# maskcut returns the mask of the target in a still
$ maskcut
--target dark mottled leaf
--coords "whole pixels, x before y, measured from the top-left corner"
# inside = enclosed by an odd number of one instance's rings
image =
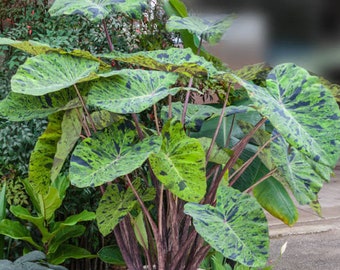
[[[99,62],[94,61],[69,55],[64,55],[53,53],[48,54],[43,54],[30,58],[28,58],[24,64],[20,66],[18,70],[11,80],[11,86],[13,92],[37,96],[39,96],[58,91],[62,89],[67,88],[77,83],[88,81],[99,77],[95,74],[99,67]]]
[[[228,258],[248,266],[255,267],[259,267],[263,266],[267,263],[269,247],[269,240],[267,220],[261,207],[256,200],[247,194],[243,194],[239,191],[226,186],[220,186],[217,192],[217,200],[216,207],[209,205],[202,205],[188,202],[185,206],[185,213],[193,217],[193,223],[198,233],[216,250]]]
[[[138,113],[146,109],[167,96],[176,94],[181,88],[168,88],[177,81],[177,74],[156,71],[134,70],[128,71],[129,76],[115,76],[105,79],[103,79],[93,84],[90,91],[87,104],[99,107],[112,112],[124,114],[131,113]]]
[[[214,75],[217,71],[211,62],[209,62],[202,57],[195,55],[190,48],[183,49],[175,48],[170,49],[166,50],[145,51],[134,53],[127,53],[113,52],[108,54],[100,55],[98,56],[102,57],[116,60],[157,70],[171,72],[175,72],[183,74],[187,76]]]
[[[132,122],[125,120],[121,120],[108,128],[96,133],[93,137],[85,139],[77,146],[72,155],[69,173],[71,183],[76,186],[81,187],[94,186],[98,186],[113,180],[118,177],[129,173],[140,167],[152,152],[158,152],[161,144],[161,138],[157,136],[146,137],[143,141],[138,142],[136,130]]]
[[[243,80],[239,80],[241,84],[247,89],[249,95],[253,102],[256,109],[263,115],[268,118],[271,123],[286,140],[296,149],[311,159],[327,166],[334,167],[338,160],[340,155],[340,114],[338,106],[333,96],[319,81],[318,77],[310,76],[307,71],[293,64],[282,64],[274,68],[269,74],[266,81],[267,89],[254,85]]]
[[[168,121],[164,126],[162,131],[163,139],[161,150],[159,153],[151,154],[149,158],[152,169],[157,177],[170,191],[183,200],[196,202],[202,199],[206,191],[205,166],[205,153],[199,141],[186,135],[183,129],[182,124],[178,121]]]

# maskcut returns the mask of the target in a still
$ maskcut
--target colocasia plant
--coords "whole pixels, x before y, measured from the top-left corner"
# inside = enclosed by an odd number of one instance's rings
[[[318,193],[324,182],[328,181],[340,155],[340,113],[334,96],[327,88],[327,84],[300,67],[290,63],[281,64],[272,68],[259,64],[235,70],[217,68],[209,59],[213,59],[203,48],[204,42],[216,43],[234,19],[231,15],[217,21],[210,21],[188,15],[182,2],[178,0],[162,1],[162,5],[169,16],[166,26],[169,32],[180,33],[184,47],[133,53],[122,53],[115,51],[106,21],[110,14],[120,12],[139,19],[148,3],[142,0],[100,0],[82,1],[56,0],[49,11],[52,16],[82,15],[95,24],[101,24],[105,32],[111,53],[96,55],[80,50],[69,51],[32,41],[18,41],[5,38],[0,39],[0,44],[15,47],[33,55],[18,70],[11,80],[11,92],[0,104],[0,113],[13,122],[48,117],[49,123],[44,133],[37,142],[30,160],[28,182],[38,197],[46,197],[52,190],[62,170],[67,171],[71,184],[78,187],[98,187],[103,194],[96,212],[97,225],[103,236],[114,235],[125,264],[130,269],[187,269],[197,269],[208,254],[215,252],[240,265],[255,268],[266,267],[269,245],[268,225],[263,209],[289,225],[293,225],[299,216],[287,188],[300,204],[308,204],[318,210]],[[195,104],[193,97],[203,94],[195,87],[199,81],[219,85],[217,93],[220,105]],[[109,245],[98,254],[106,261],[115,261],[116,250]],[[7,219],[0,222],[0,229],[10,223]],[[150,116],[146,121],[145,112]]]

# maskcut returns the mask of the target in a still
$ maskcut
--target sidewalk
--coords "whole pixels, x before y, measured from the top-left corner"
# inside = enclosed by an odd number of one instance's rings
[[[305,270],[333,270],[340,269],[340,167],[335,172],[336,176],[331,179],[330,183],[325,183],[319,194],[319,201],[322,211],[322,218],[314,213],[309,206],[297,206],[300,214],[298,221],[294,226],[290,227],[284,224],[280,221],[268,215],[269,227],[269,233],[271,238],[270,247],[270,255],[269,264],[274,266],[273,270],[294,270],[298,269]],[[281,247],[287,242],[286,250],[280,259],[280,253]]]
[[[279,220],[267,214],[269,225],[269,233],[271,238],[279,237],[287,235],[305,234],[323,232],[335,229],[340,229],[340,168],[335,169],[335,177],[333,177],[329,183],[325,183],[319,194],[319,201],[322,211],[322,217],[320,217],[308,206],[297,206],[299,213],[299,218],[296,224],[294,224],[291,228]]]

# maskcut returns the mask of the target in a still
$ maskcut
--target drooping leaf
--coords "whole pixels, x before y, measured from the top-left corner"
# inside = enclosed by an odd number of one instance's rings
[[[81,213],[70,216],[65,219],[66,220],[61,222],[56,226],[61,227],[68,226],[72,226],[80,222],[87,221],[95,220],[96,216],[94,212],[90,212],[86,210],[83,210]]]
[[[272,68],[264,63],[257,63],[259,64],[247,65],[235,71],[235,74],[239,77],[245,80],[250,81],[257,80],[255,79],[261,80],[265,80],[267,76],[271,69]]]
[[[88,104],[99,107],[112,112],[124,114],[129,113],[138,113],[148,108],[160,100],[167,96],[176,94],[181,88],[168,88],[177,81],[177,74],[156,71],[134,70],[129,70],[129,76],[116,76],[98,81],[91,88],[88,99]]]
[[[205,167],[205,153],[199,141],[186,135],[183,129],[182,124],[178,121],[168,121],[164,126],[162,130],[163,139],[161,151],[150,155],[149,160],[154,173],[157,177],[170,191],[183,200],[197,202],[204,197],[206,190]]]
[[[30,222],[36,226],[39,230],[41,234],[45,237],[50,235],[44,223],[44,221],[45,221],[43,216],[32,216],[30,212],[25,208],[19,205],[15,206],[13,204],[10,208],[11,213],[18,218],[22,220],[26,220]]]
[[[324,86],[330,90],[332,94],[335,98],[338,103],[340,102],[340,85],[338,84],[333,83],[329,81],[322,77],[319,77],[320,81]]]
[[[106,246],[100,249],[100,250],[98,253],[99,258],[103,261],[107,263],[116,265],[125,266],[125,263],[119,248],[120,247],[116,246],[110,245],[112,246]]]
[[[99,230],[103,236],[107,236],[124,217],[134,208],[137,203],[137,201],[134,195],[131,190],[124,191],[120,191],[118,185],[111,185],[107,187],[107,188],[103,196],[100,201],[99,205],[96,212],[97,218],[97,222]]]
[[[195,132],[199,132],[204,122],[210,119],[214,118],[219,117],[222,112],[220,108],[213,107],[213,106],[198,104],[188,104],[186,116],[185,121],[185,127]],[[225,111],[225,116],[241,113],[245,113],[245,112],[253,110],[253,109],[247,106],[241,106],[228,106]],[[183,103],[179,102],[173,102],[172,105],[172,116],[178,119],[181,119],[183,108]],[[169,106],[163,106],[161,112],[161,116],[163,120],[167,120],[169,117],[169,112],[168,114]]]
[[[59,111],[66,110],[74,108],[81,107],[81,105],[76,95],[75,91],[72,91],[72,89],[64,89],[60,91],[48,94],[41,96],[34,96],[10,92],[5,99],[0,101],[0,114],[5,117],[11,121],[25,121],[37,118],[44,118],[54,113]]]
[[[74,259],[83,259],[87,258],[90,259],[98,257],[96,255],[92,255],[90,252],[83,248],[74,245],[66,244],[62,244],[55,253],[51,254],[48,255],[48,261],[53,264],[62,264],[65,260],[73,258]]]
[[[144,220],[143,212],[141,211],[140,211],[137,217],[132,219],[131,222],[132,223],[136,238],[139,244],[146,250],[148,250],[149,245],[148,244],[148,240],[147,233]]]
[[[280,178],[288,183],[295,197],[300,204],[308,204],[317,200],[317,194],[326,180],[330,178],[332,171],[330,167],[320,164],[310,159],[304,155],[294,147],[288,145],[288,143],[281,137],[277,137],[271,145],[271,155],[273,163],[277,166]]]
[[[150,68],[153,69],[163,71],[180,73],[190,77],[193,76],[201,76],[212,75],[218,72],[211,62],[209,62],[202,57],[198,56],[192,52],[192,50],[188,48],[184,49],[175,48],[171,48],[167,50],[144,51],[135,53],[126,53],[114,52],[98,56],[102,57],[112,59],[123,62]]]
[[[142,141],[136,143],[137,135],[134,125],[125,119],[115,123],[110,127],[102,131],[96,133],[94,137],[85,139],[77,146],[72,155],[69,174],[71,183],[79,187],[94,186],[98,186],[102,184],[113,180],[118,177],[129,173],[141,166],[152,152],[158,152],[161,144],[161,138],[158,136],[147,137]]]
[[[50,254],[55,253],[62,243],[72,238],[75,238],[81,236],[85,231],[86,227],[82,225],[72,225],[74,226],[69,226],[59,229],[55,235],[49,242],[48,250],[48,254]]]
[[[29,167],[29,175],[28,180],[35,192],[41,194],[47,194],[51,180],[51,170],[53,163],[54,156],[57,148],[57,144],[60,139],[61,135],[61,124],[63,113],[57,113],[49,116],[49,123],[45,131],[39,138],[33,150],[30,158]]]
[[[273,177],[271,177],[259,184],[253,189],[253,193],[255,197],[262,207],[267,210],[270,214],[279,219],[291,227],[298,219],[299,214],[295,205],[288,193],[282,184]]]
[[[310,76],[307,71],[293,64],[283,64],[275,67],[269,74],[266,81],[267,87],[266,89],[247,82],[243,80],[239,80],[240,84],[245,87],[257,110],[263,115],[268,118],[271,123],[286,140],[290,144],[296,149],[311,159],[315,161],[330,167],[334,167],[340,155],[340,149],[339,145],[340,137],[340,114],[337,103],[332,95],[319,81],[317,77]]]
[[[6,187],[6,182],[2,184],[0,192],[0,221],[4,219],[6,216],[6,207],[7,203],[6,196],[6,191],[7,185]]]
[[[216,207],[209,205],[202,205],[194,203],[187,203],[184,208],[185,213],[193,217],[193,223],[198,233],[216,250],[220,252],[226,257],[233,260],[252,267],[259,267],[263,266],[267,263],[269,247],[269,242],[268,227],[265,215],[261,207],[255,199],[232,188],[224,186],[220,186],[217,192],[217,200]]]
[[[35,242],[32,238],[28,229],[18,221],[14,221],[6,219],[0,221],[0,234],[5,235],[13,239],[22,240],[27,242],[33,245],[36,249],[40,250],[44,249],[42,247]]]
[[[101,111],[96,111],[92,113],[91,112],[91,117],[95,125],[95,127],[97,130],[101,130],[108,127],[114,123],[122,119],[122,116],[119,115],[105,110],[99,110]]]
[[[60,139],[57,144],[57,147],[52,166],[51,171],[51,181],[53,182],[57,177],[60,172],[65,161],[71,152],[79,138],[82,130],[82,124],[79,118],[77,109],[72,109],[74,110],[69,110],[65,112],[61,125],[61,135]]]
[[[50,186],[47,194],[40,194],[38,195],[39,203],[39,207],[40,211],[39,211],[46,221],[49,222],[54,215],[56,210],[61,206],[62,202],[61,198],[60,198],[58,190],[54,187]]]
[[[55,53],[51,53],[49,54],[41,54],[27,59],[25,63],[18,68],[18,70],[11,80],[12,91],[18,93],[30,95],[41,96],[49,93],[58,91],[62,89],[67,88],[75,84],[95,79],[99,77],[95,74],[99,67],[99,63],[95,61],[68,55],[63,55]]]
[[[184,17],[184,18],[177,16],[171,16],[167,22],[166,27],[168,31],[184,30],[188,30],[192,33],[197,35],[198,37],[202,37],[203,39],[211,44],[214,44],[220,41],[225,31],[229,28],[231,24],[235,17],[230,15],[222,19],[216,20],[210,20],[192,16],[193,17]]]
[[[182,1],[178,0],[166,0],[164,1],[163,2],[163,8],[168,16],[173,15],[175,15],[183,17],[187,17],[188,15],[187,9],[185,4]]]
[[[81,15],[86,17],[92,21],[97,22],[107,17],[113,10],[113,5],[117,3],[121,3],[127,0],[89,0],[83,1],[61,0],[56,0],[53,4],[49,10],[50,16],[71,15]]]

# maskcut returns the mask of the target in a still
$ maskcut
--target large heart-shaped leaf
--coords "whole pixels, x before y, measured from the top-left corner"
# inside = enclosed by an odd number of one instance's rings
[[[126,14],[131,17],[135,19],[137,18],[141,18],[143,13],[142,12],[146,9],[148,5],[148,1],[146,0],[127,0],[125,1],[121,1],[114,4],[114,11],[118,13],[118,12]]]
[[[322,164],[318,164],[314,161],[309,159],[294,147],[289,146],[287,142],[281,137],[277,137],[271,145],[271,155],[273,162],[278,167],[280,178],[288,183],[295,197],[300,204],[308,204],[317,200],[317,195],[326,179],[325,176],[329,179],[332,172],[331,168],[327,166],[322,166]],[[323,171],[318,172],[321,167]]]
[[[252,267],[259,267],[263,266],[267,263],[269,246],[269,240],[267,220],[261,207],[256,200],[247,194],[243,194],[239,191],[229,187],[224,186],[220,186],[217,192],[217,200],[216,207],[209,205],[202,205],[188,202],[185,206],[185,213],[193,217],[193,223],[198,233],[216,250],[220,252],[226,257],[233,260]]]
[[[187,76],[214,75],[217,71],[211,62],[209,62],[202,57],[195,55],[190,48],[183,49],[175,48],[171,48],[167,50],[144,51],[135,53],[127,53],[113,52],[108,54],[100,55],[98,56],[102,57],[133,64],[142,66],[157,70],[171,72],[175,72],[183,74]]]
[[[171,16],[167,22],[166,27],[168,31],[187,30],[196,35],[202,38],[211,44],[214,44],[220,41],[224,33],[229,27],[234,19],[234,16],[226,16],[225,18],[218,20],[213,20],[205,19],[198,17],[184,17],[184,18],[177,16]]]
[[[169,89],[170,86],[176,82],[178,76],[176,74],[157,71],[135,70],[129,70],[129,76],[115,76],[105,79],[103,79],[93,84],[90,91],[87,104],[99,107],[112,112],[124,114],[129,113],[138,113],[148,108],[160,100],[167,96],[176,94],[181,88],[175,88]]]
[[[126,2],[126,0],[86,0],[82,1],[64,0],[56,0],[53,4],[49,10],[49,12],[52,16],[69,15],[73,15],[78,14],[86,17],[90,20],[96,22],[101,20],[107,17],[113,10],[113,4],[119,3]]]
[[[12,77],[11,82],[12,91],[14,92],[31,95],[39,96],[58,91],[78,83],[92,80],[99,77],[95,73],[99,67],[99,62],[69,55],[63,55],[55,53],[51,53],[49,54],[43,54],[28,58],[24,64],[20,66],[16,74]]]
[[[50,115],[49,119],[49,123],[45,131],[39,138],[33,150],[30,158],[29,167],[29,175],[28,180],[35,192],[41,194],[47,194],[51,180],[51,171],[53,164],[53,159],[57,148],[57,144],[60,139],[62,131],[61,130],[61,125],[63,114],[61,113]]]
[[[186,135],[183,129],[182,124],[178,121],[168,121],[164,126],[162,131],[163,139],[162,147],[160,152],[156,154],[151,154],[149,160],[154,173],[157,177],[170,191],[183,200],[196,202],[202,199],[205,194],[206,190],[205,165],[205,153],[199,141]]]
[[[288,142],[288,143],[314,161],[319,162],[327,166],[334,167],[339,159],[340,153],[340,114],[338,106],[333,96],[319,81],[317,77],[310,76],[307,71],[293,64],[282,64],[274,68],[269,74],[266,81],[267,89],[255,85],[242,80],[238,80],[247,90],[257,110],[263,115],[269,119],[271,123]]]
[[[81,104],[79,100],[76,96],[76,92],[74,90],[67,88],[69,89],[64,89],[58,92],[55,92],[41,96],[34,96],[10,92],[5,99],[0,101],[0,114],[5,117],[12,121],[25,121],[30,120],[36,118],[44,118],[54,113],[62,110],[66,110],[74,108],[81,107]]]
[[[53,182],[57,177],[60,172],[65,161],[74,147],[80,136],[82,129],[82,124],[78,116],[79,112],[77,109],[65,111],[61,125],[61,131],[62,131],[60,139],[57,144],[56,152],[54,158],[53,165],[51,169],[51,181]]]
[[[129,173],[141,166],[151,153],[159,151],[162,139],[158,136],[147,137],[142,141],[136,143],[137,135],[134,125],[129,121],[125,120],[121,120],[110,127],[102,131],[96,133],[94,137],[85,139],[77,146],[72,155],[69,173],[71,183],[79,187],[94,186],[98,186],[113,180],[118,177]]]

